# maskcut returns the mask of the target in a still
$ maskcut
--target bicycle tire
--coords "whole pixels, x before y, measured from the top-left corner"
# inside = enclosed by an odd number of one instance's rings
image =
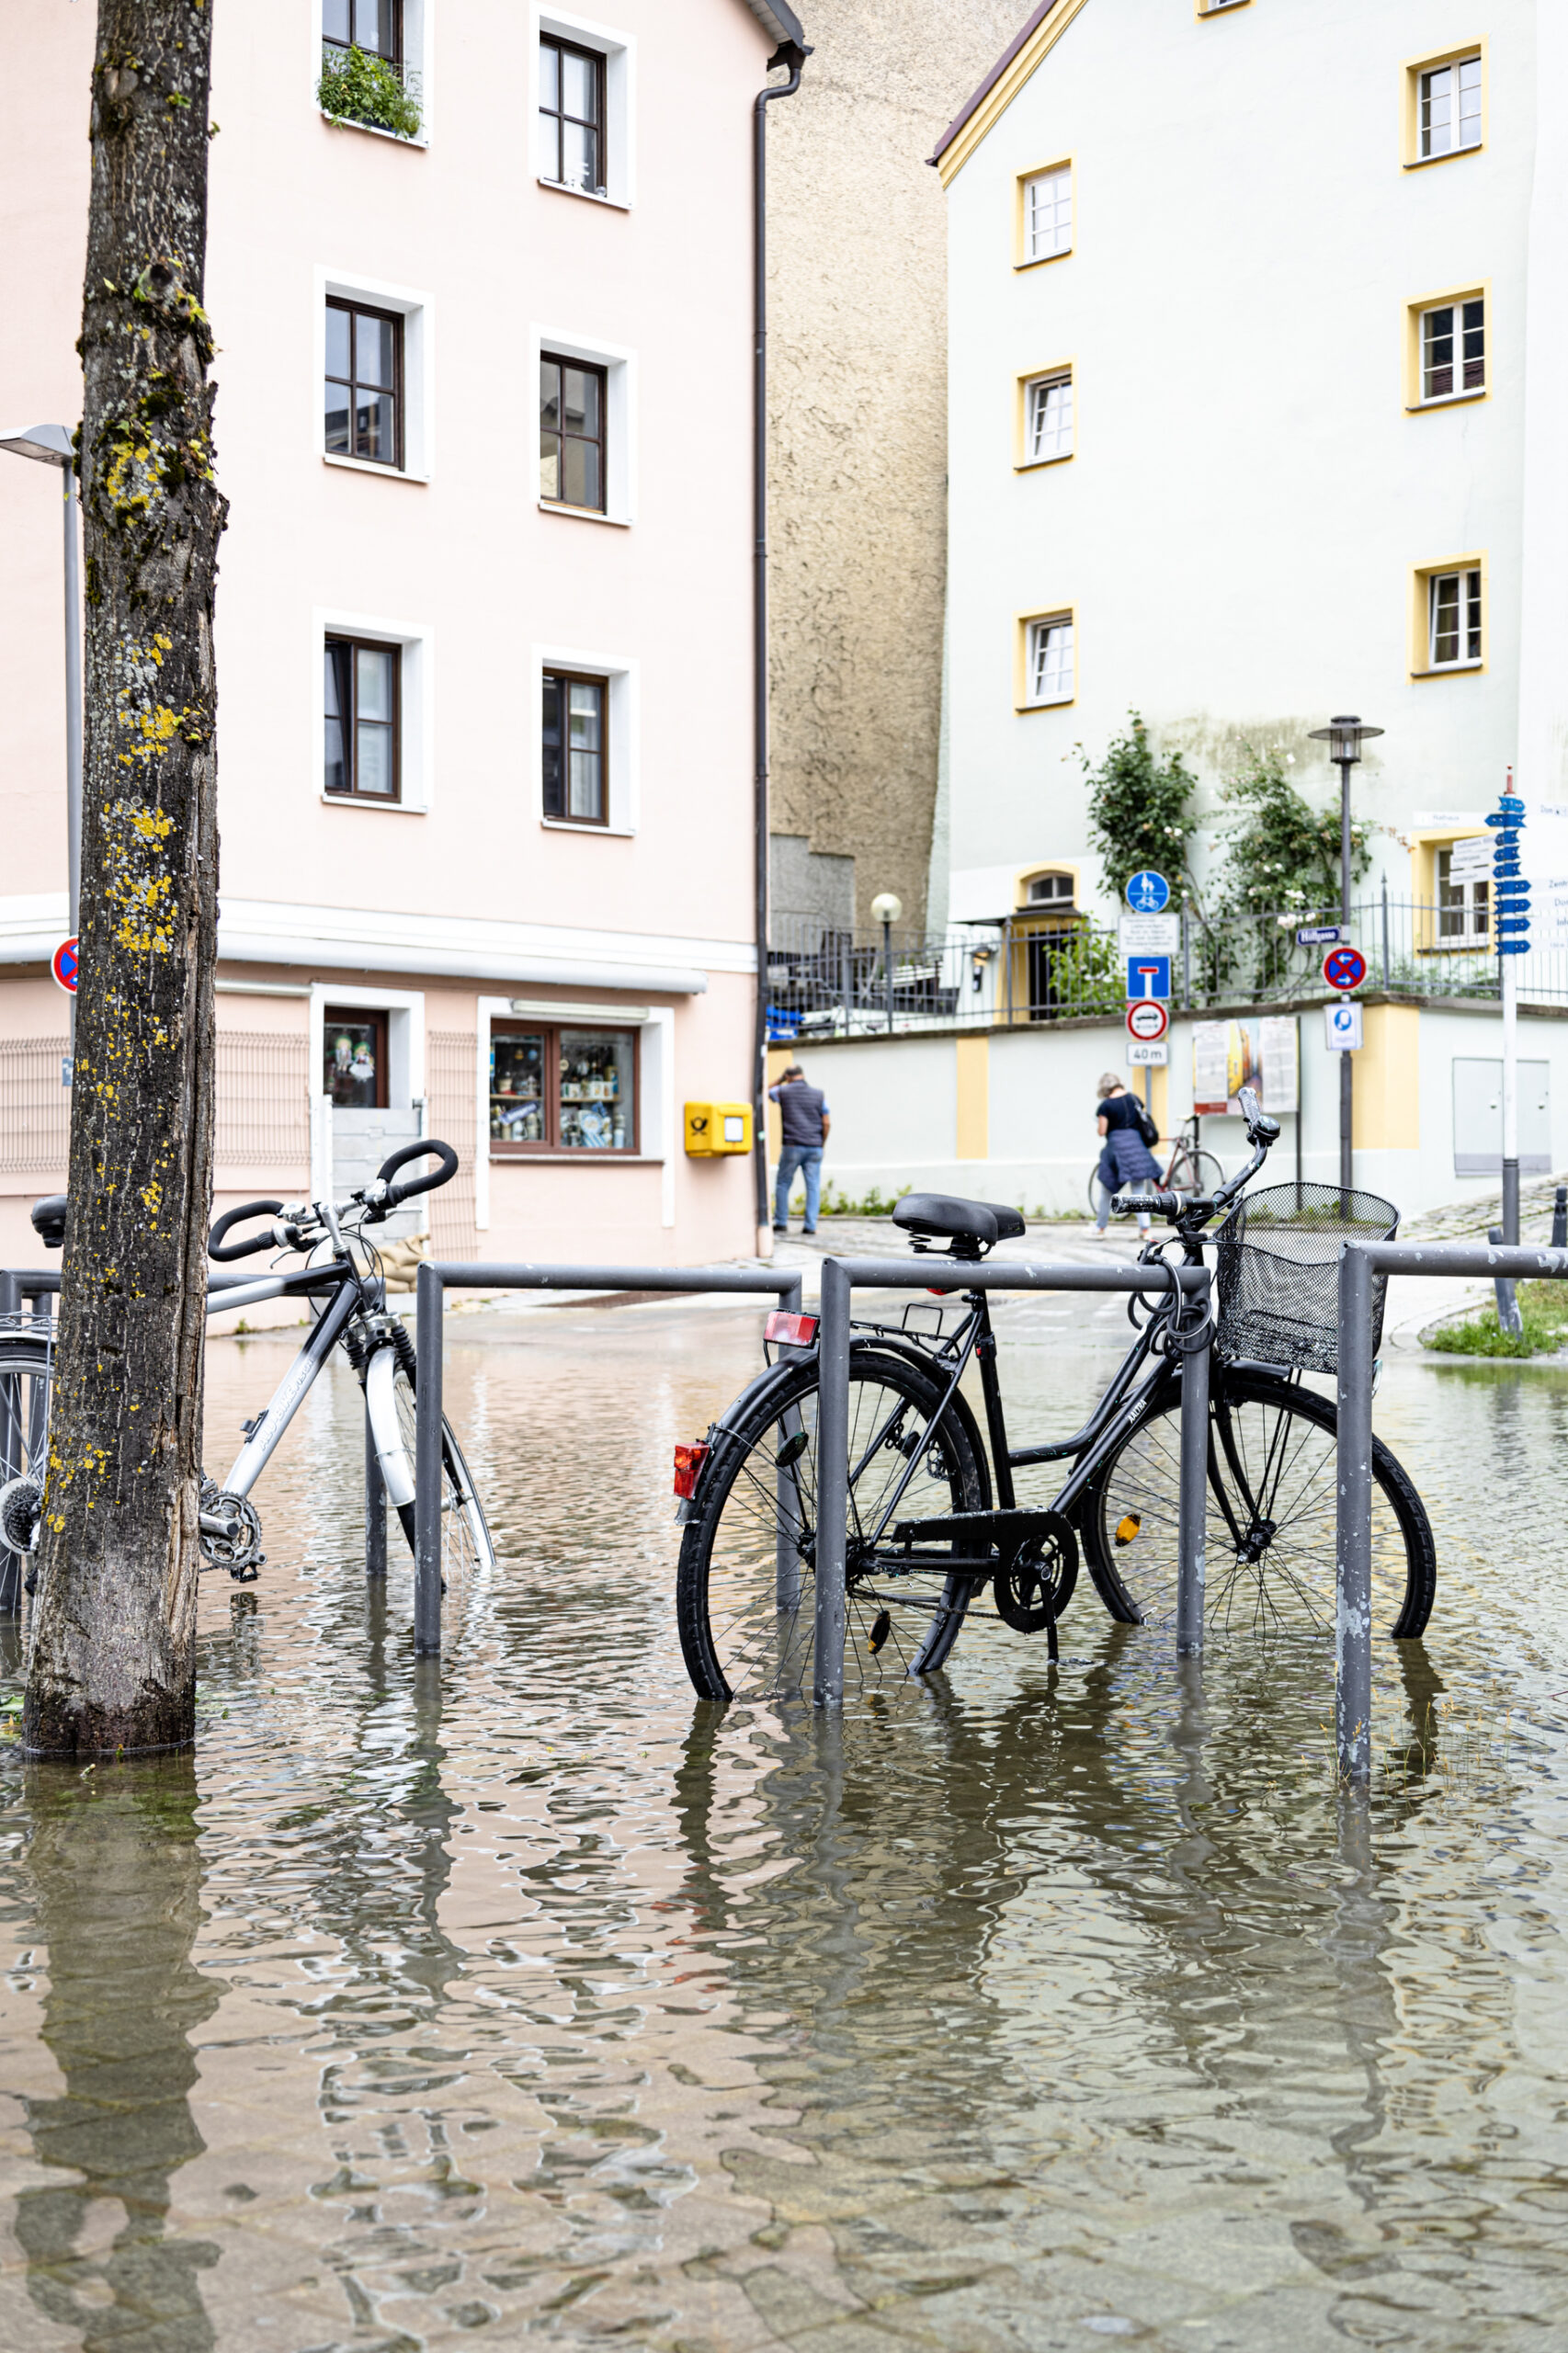
[[[20,1478],[35,1478],[41,1484],[46,1467],[54,1370],[53,1350],[41,1341],[9,1340],[0,1344],[0,1490]],[[0,1601],[13,1610],[19,1606],[20,1586],[30,1555],[14,1549],[0,1533]]]
[[[1183,1142],[1174,1153],[1164,1181],[1166,1189],[1196,1197],[1211,1195],[1225,1180],[1222,1166],[1213,1155],[1202,1148],[1193,1148]]]
[[[812,1690],[814,1659],[814,1575],[818,1370],[814,1359],[779,1367],[721,1420],[681,1545],[676,1577],[677,1625],[688,1675],[699,1697],[718,1700]],[[972,1588],[966,1578],[875,1583],[856,1575],[855,1532],[875,1520],[908,1461],[909,1418],[928,1422],[941,1403],[945,1385],[901,1356],[858,1346],[850,1360],[850,1555],[846,1606],[846,1686],[865,1688],[935,1669],[947,1659],[960,1632]],[[924,1462],[896,1510],[899,1518],[989,1507],[990,1474],[951,1406],[932,1430]],[[871,1641],[884,1612],[889,1622],[876,1649]]]
[[[377,1351],[367,1369],[366,1397],[385,1484],[411,1552],[415,1550],[416,1433],[415,1385],[405,1367],[388,1347]],[[460,1591],[471,1574],[494,1567],[494,1544],[477,1490],[449,1421],[442,1415],[441,1575],[444,1592]],[[386,1417],[389,1404],[393,1416],[390,1427]],[[391,1363],[390,1379],[380,1368]]]
[[[1267,1375],[1231,1374],[1216,1364],[1210,1433],[1205,1592],[1205,1622],[1213,1632],[1333,1637],[1335,1620],[1336,1408],[1315,1392]],[[1162,1389],[1093,1479],[1081,1506],[1080,1524],[1088,1570],[1108,1611],[1125,1622],[1174,1623],[1176,1594],[1176,1532],[1179,1489],[1179,1383]],[[1373,1440],[1373,1621],[1396,1640],[1417,1636],[1427,1624],[1436,1590],[1436,1547],[1425,1508],[1406,1472],[1381,1440]]]

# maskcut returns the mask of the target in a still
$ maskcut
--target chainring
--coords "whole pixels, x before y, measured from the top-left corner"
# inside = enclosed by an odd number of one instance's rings
[[[37,1549],[41,1525],[42,1489],[40,1481],[25,1474],[8,1481],[0,1490],[0,1541],[17,1553],[29,1554]]]
[[[214,1516],[220,1509],[242,1523],[242,1534],[236,1539],[228,1539],[202,1529],[199,1541],[204,1563],[208,1568],[224,1567],[237,1583],[255,1582],[267,1556],[261,1552],[262,1529],[259,1515],[249,1500],[222,1492],[210,1477],[203,1477],[200,1492],[200,1511]]]
[[[997,1571],[992,1584],[997,1616],[1011,1629],[1025,1634],[1054,1630],[1055,1620],[1075,1581],[1078,1565],[1077,1540],[1072,1525],[1062,1514],[1049,1513],[1049,1527],[1028,1537]]]

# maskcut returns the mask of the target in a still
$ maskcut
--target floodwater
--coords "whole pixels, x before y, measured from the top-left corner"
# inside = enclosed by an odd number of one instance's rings
[[[363,1577],[358,1399],[346,1365],[314,1392],[258,1492],[270,1558],[257,1586],[203,1581],[200,1737],[195,1757],[71,1772],[1,1755],[0,2343],[33,2353],[406,2353],[432,2345],[857,2353],[1085,2347],[1103,2336],[1174,2348],[1568,2347],[1564,1728],[1568,1716],[1568,1546],[1562,1506],[1568,1374],[1551,1367],[1391,1360],[1377,1418],[1426,1495],[1439,1539],[1438,1605],[1426,1643],[1383,1647],[1376,1696],[1378,1773],[1369,1803],[1335,1788],[1329,1654],[1235,1642],[1181,1669],[1160,1636],[1112,1627],[1083,1579],[1052,1669],[1040,1641],[969,1627],[944,1676],[850,1703],[838,1724],[801,1709],[694,1703],[674,1637],[670,1447],[701,1430],[758,1362],[756,1311],[672,1305],[452,1322],[448,1400],[493,1510],[500,1570],[455,1601],[445,1658],[415,1663],[405,1564],[371,1588]],[[1121,1306],[1031,1299],[999,1311],[1018,1434],[1063,1432],[1115,1362]],[[295,1342],[286,1334],[210,1350],[209,1460],[271,1390]]]

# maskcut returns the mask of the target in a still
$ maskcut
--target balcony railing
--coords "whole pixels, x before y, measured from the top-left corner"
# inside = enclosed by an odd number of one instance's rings
[[[937,936],[894,928],[885,949],[880,929],[859,934],[794,917],[776,920],[767,956],[769,1029],[775,1040],[1006,1027],[1123,1016],[1127,977],[1116,929],[1063,910],[1040,910],[992,923],[955,926]],[[1338,923],[1338,908],[1203,922],[1195,910],[1183,916],[1181,946],[1172,963],[1174,1009],[1326,1001],[1334,994],[1322,978],[1324,944],[1298,940],[1299,930]],[[1499,998],[1498,961],[1491,938],[1471,910],[1393,900],[1380,892],[1356,902],[1347,937],[1368,961],[1366,988],[1414,1000]],[[1538,949],[1516,960],[1521,1002],[1568,1005],[1568,950]]]
[[[335,120],[355,123],[410,140],[417,138],[423,122],[422,74],[400,61],[389,60],[372,51],[324,40],[317,97],[324,112]]]

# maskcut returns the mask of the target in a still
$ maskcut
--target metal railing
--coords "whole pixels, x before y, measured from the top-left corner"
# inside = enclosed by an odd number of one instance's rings
[[[768,1033],[775,1042],[1046,1024],[1068,1020],[1122,1017],[1126,1000],[1126,970],[1116,928],[1057,904],[931,934],[904,929],[858,934],[804,919],[780,918],[771,928],[767,957]],[[1337,907],[1208,919],[1194,906],[1181,915],[1181,946],[1172,963],[1173,1004],[1183,1010],[1325,1000],[1333,994],[1321,976],[1324,944],[1298,938],[1298,932],[1339,923]],[[1395,899],[1383,888],[1355,902],[1347,937],[1368,960],[1368,987],[1411,999],[1499,1000],[1498,960],[1484,918],[1474,908]],[[1517,960],[1521,1003],[1568,1004],[1568,950],[1537,948]]]

